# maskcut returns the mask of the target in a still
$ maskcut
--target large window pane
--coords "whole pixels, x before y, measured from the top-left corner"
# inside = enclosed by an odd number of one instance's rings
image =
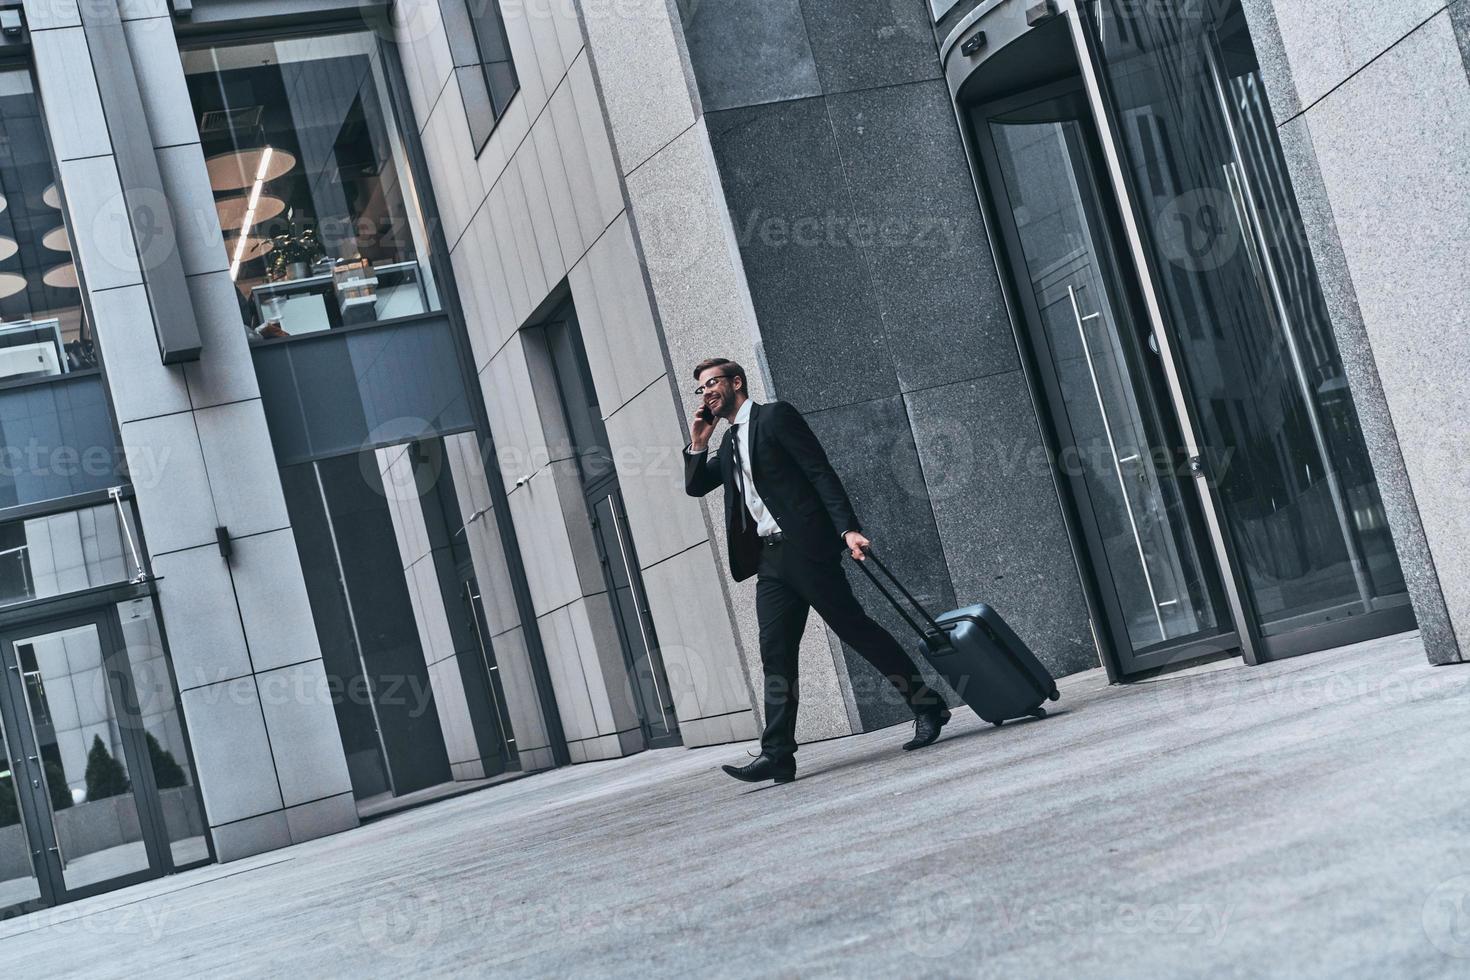
[[[428,245],[399,126],[392,110],[387,75],[374,34],[365,32],[186,51],[184,63],[231,267],[252,341],[300,335],[438,310],[439,300],[428,264]]]
[[[29,72],[24,70],[0,71],[0,384],[68,373],[97,367],[95,351],[81,305],[77,272],[71,257],[70,236],[63,220],[62,204],[37,97]]]
[[[519,87],[498,0],[468,0],[467,4],[470,15],[476,46],[489,90],[495,114],[498,119]]]
[[[1093,0],[1093,28],[1113,98],[1168,317],[1176,331],[1228,523],[1263,630],[1271,634],[1406,602],[1405,587],[1300,218],[1240,5],[1222,2],[1210,15],[1118,0]]]
[[[134,547],[137,538],[129,508],[108,505],[0,524],[0,606],[130,581],[137,571]]]

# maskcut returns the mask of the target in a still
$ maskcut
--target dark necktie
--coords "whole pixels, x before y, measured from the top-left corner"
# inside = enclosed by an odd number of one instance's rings
[[[744,494],[744,481],[743,458],[740,449],[739,424],[731,425],[731,435],[734,471],[736,487],[739,498],[738,508],[740,515],[740,529],[743,534],[748,529],[749,513]]]

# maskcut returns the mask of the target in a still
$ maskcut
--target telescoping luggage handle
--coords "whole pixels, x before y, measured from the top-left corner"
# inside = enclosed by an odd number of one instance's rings
[[[859,566],[892,606],[915,632],[928,644],[932,651],[949,645],[944,629],[932,615],[906,588],[870,548],[865,548],[868,561],[856,561]],[[908,602],[929,624],[931,629],[926,630],[917,622],[868,566],[869,562],[875,564],[893,584]]]

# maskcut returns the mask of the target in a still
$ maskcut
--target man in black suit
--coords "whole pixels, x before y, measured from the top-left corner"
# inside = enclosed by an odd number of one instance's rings
[[[925,685],[914,662],[890,633],[868,616],[857,602],[840,563],[844,549],[860,561],[871,542],[864,536],[844,487],[811,429],[793,405],[778,401],[760,405],[749,399],[742,366],[722,357],[702,361],[693,372],[702,403],[691,425],[691,442],[685,453],[686,493],[699,498],[719,487],[724,487],[728,550],[733,576],[737,582],[756,574],[760,649],[765,678],[765,726],[760,757],[745,767],[723,766],[726,773],[745,781],[791,782],[795,777],[798,650],[809,610],[814,608],[843,641],[854,648],[883,674],[915,713],[915,735],[903,748],[912,750],[934,743],[951,714],[941,698]],[[713,459],[707,445],[720,418],[730,425]]]

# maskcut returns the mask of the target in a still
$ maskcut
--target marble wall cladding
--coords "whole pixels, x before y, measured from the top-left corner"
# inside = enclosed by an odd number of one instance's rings
[[[581,4],[588,46],[595,58],[602,105],[608,118],[621,174],[629,174],[696,121],[698,94],[691,90],[676,32],[680,28],[663,2]]]
[[[893,85],[942,77],[926,0],[800,0],[823,90],[830,93]]]
[[[752,690],[742,672],[734,626],[723,603],[719,569],[708,549],[696,548],[645,569],[643,573],[649,604],[657,626],[658,641],[680,723],[699,718],[720,717],[752,711]]]
[[[704,109],[709,112],[730,108],[820,95],[821,86],[800,0],[701,0],[684,15],[684,34]]]
[[[862,399],[897,393],[898,384],[884,341],[881,316],[865,258],[846,236],[855,216],[824,99],[810,99],[709,114],[706,119],[776,391],[800,395],[804,409],[815,410],[856,401],[850,375],[857,364],[863,367]]]
[[[903,395],[811,413],[807,418],[847,490],[865,533],[871,538],[878,554],[915,596],[935,614],[954,608],[954,593]],[[878,672],[850,647],[843,646],[852,695],[866,729],[908,720],[910,713]],[[913,649],[917,637],[851,559],[844,558],[841,564],[866,611],[888,629],[905,649]]]
[[[948,561],[958,606],[983,601],[994,606],[1054,673],[1063,675],[1099,665],[1075,562],[1026,381],[1019,371],[905,395],[941,542]]]
[[[1019,361],[1012,328],[1005,310],[962,141],[944,82],[936,81],[837,95],[828,99],[828,109],[850,190],[854,219],[845,236],[867,257],[887,344],[902,390],[912,390],[1016,369]]]
[[[1388,404],[1328,196],[1322,178],[1305,117],[1298,117],[1277,130],[1331,321],[1400,562],[1406,578],[1421,636],[1431,662],[1457,662],[1462,656],[1449,617]]]
[[[1274,6],[1284,48],[1291,64],[1303,107],[1308,108],[1446,7],[1444,0],[1395,0],[1391,4],[1370,0],[1340,0],[1328,4],[1317,0],[1275,0]]]
[[[1462,649],[1470,636],[1470,522],[1462,502],[1470,444],[1462,427],[1444,423],[1470,414],[1462,367],[1470,357],[1463,326],[1470,317],[1470,280],[1464,274],[1463,241],[1470,226],[1470,195],[1465,194],[1470,165],[1470,88],[1449,14],[1442,13],[1378,58],[1306,112],[1307,126],[1384,390],[1448,610]]]

